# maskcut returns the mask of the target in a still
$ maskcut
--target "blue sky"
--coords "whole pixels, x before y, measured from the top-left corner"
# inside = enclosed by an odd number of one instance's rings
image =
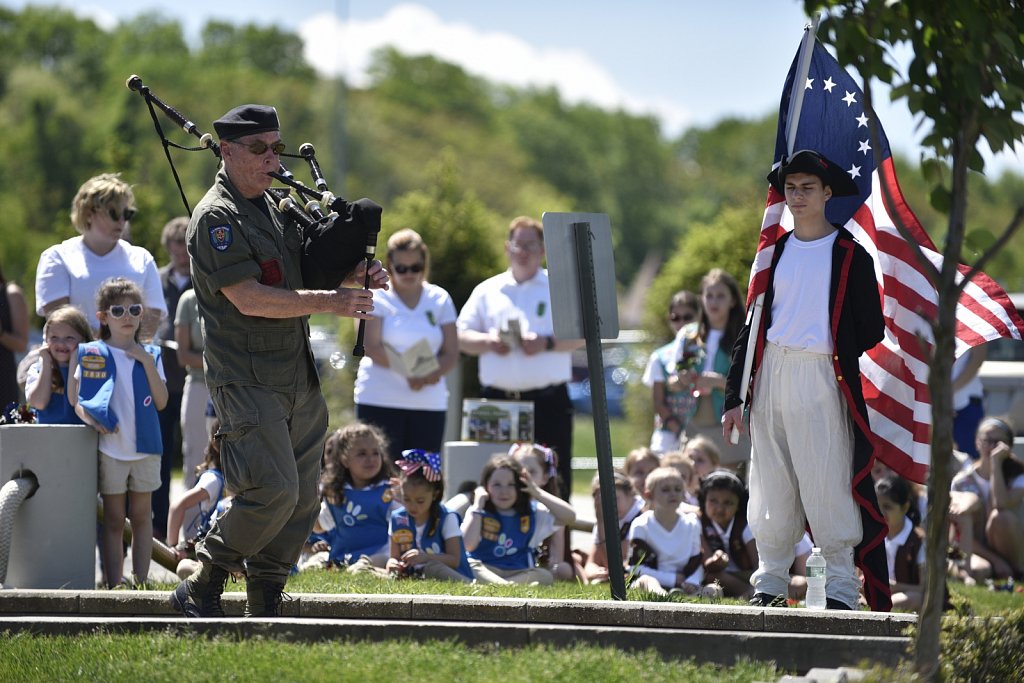
[[[725,116],[752,118],[776,112],[783,82],[808,20],[798,0],[733,0],[721,3],[691,0],[589,0],[585,2],[522,0],[513,4],[472,0],[239,0],[157,2],[152,0],[48,0],[44,3],[27,3],[23,0],[0,0],[0,4],[15,8],[30,4],[63,5],[108,27],[141,12],[155,10],[180,21],[191,39],[208,19],[271,24],[299,33],[306,41],[306,56],[319,70],[329,73],[344,72],[353,84],[364,84],[369,53],[388,43],[408,54],[433,54],[491,80],[519,85],[556,86],[568,102],[584,101],[658,116],[667,135],[674,136],[691,125],[709,125]],[[920,152],[917,143],[923,136],[903,103],[890,104],[886,89],[874,88],[874,102],[893,148],[916,160]],[[988,166],[991,173],[1009,169],[1024,176],[1024,147],[1016,153],[1002,153]]]

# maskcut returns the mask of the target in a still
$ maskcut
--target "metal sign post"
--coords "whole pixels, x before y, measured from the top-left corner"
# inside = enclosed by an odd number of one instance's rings
[[[614,265],[611,248],[610,222],[607,215],[586,213],[545,213],[543,217],[545,245],[548,258],[553,320],[556,336],[565,339],[586,339],[586,344],[601,497],[601,509],[597,511],[603,522],[612,599],[625,600],[626,594],[615,492],[601,338],[615,338],[618,334],[617,300],[615,296]]]

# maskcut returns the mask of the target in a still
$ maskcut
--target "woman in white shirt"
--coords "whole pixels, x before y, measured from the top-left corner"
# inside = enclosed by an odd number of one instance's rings
[[[149,340],[167,311],[156,263],[149,251],[127,242],[130,221],[136,213],[134,196],[131,187],[116,174],[102,174],[89,179],[81,186],[73,199],[71,213],[72,222],[79,235],[44,250],[38,262],[35,289],[37,312],[42,318],[66,303],[74,306],[85,314],[94,330],[99,330],[99,322],[96,316],[96,295],[101,283],[113,277],[125,277],[137,284],[143,294],[144,314],[140,337]]]
[[[389,272],[391,288],[375,293],[373,319],[366,321],[364,342],[365,354],[359,365],[354,393],[358,419],[375,425],[385,432],[391,446],[392,460],[406,449],[420,449],[440,453],[444,435],[448,396],[445,376],[457,362],[459,352],[456,327],[456,311],[450,295],[442,288],[427,281],[429,270],[429,250],[419,234],[411,229],[402,229],[388,239],[386,266]]]
[[[723,413],[725,381],[731,364],[732,346],[743,325],[744,317],[744,301],[741,297],[737,282],[731,274],[719,268],[713,268],[702,278],[700,291],[703,310],[701,318],[700,334],[705,348],[703,367],[698,369],[692,379],[699,394],[696,411],[686,427],[687,439],[699,435],[711,440],[719,450],[722,464],[734,468],[746,463],[750,456],[749,437],[743,433],[739,444],[735,445],[726,442],[722,436],[721,419]]]

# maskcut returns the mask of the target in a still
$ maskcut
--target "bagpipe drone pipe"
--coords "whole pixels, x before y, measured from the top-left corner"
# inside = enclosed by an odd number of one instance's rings
[[[380,230],[382,207],[366,197],[352,202],[331,193],[318,163],[313,145],[307,142],[300,146],[299,155],[285,154],[279,156],[306,160],[316,189],[311,188],[296,180],[282,162],[278,171],[267,174],[287,186],[270,188],[266,194],[280,212],[298,226],[302,236],[303,250],[301,261],[304,287],[315,289],[329,289],[337,287],[364,259],[367,272],[375,254],[377,236]],[[169,150],[170,146],[187,151],[210,150],[219,161],[220,150],[212,135],[200,131],[195,123],[157,97],[138,75],[131,75],[126,82],[128,89],[140,94],[147,104],[187,212],[192,214]],[[186,147],[173,143],[165,136],[156,113],[157,108],[186,133],[199,139],[199,147]],[[362,323],[356,350],[362,351]],[[363,287],[369,287],[368,274]],[[297,199],[291,196],[294,188]]]

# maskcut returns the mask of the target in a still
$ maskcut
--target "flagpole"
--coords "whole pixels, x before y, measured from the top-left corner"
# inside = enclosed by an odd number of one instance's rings
[[[809,72],[812,53],[821,16],[816,12],[810,23],[806,26],[799,55],[795,77],[792,87],[791,96],[787,113],[786,141],[787,145],[787,158],[793,153],[803,101],[806,81]]]
[[[806,80],[809,72],[812,53],[820,20],[820,13],[815,13],[810,23],[805,26],[789,103],[786,130],[787,160],[793,154],[799,120],[802,108]],[[750,378],[759,334],[765,293],[761,292],[756,298],[751,308],[749,318],[749,331],[741,383],[741,396],[740,413],[741,417],[748,399]],[[739,428],[734,424],[730,436],[730,442],[735,446],[739,441]]]

